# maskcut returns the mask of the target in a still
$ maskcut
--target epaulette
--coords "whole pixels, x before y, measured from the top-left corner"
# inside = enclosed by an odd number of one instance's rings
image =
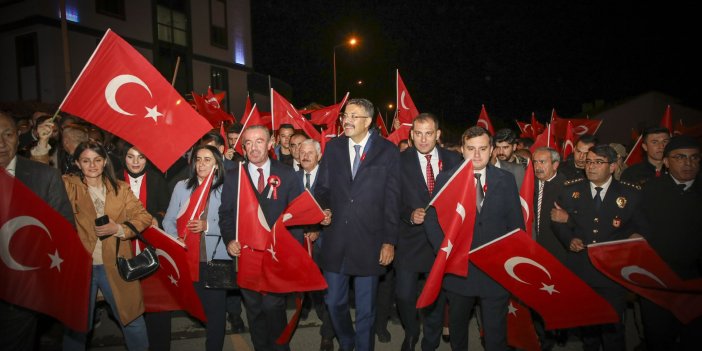
[[[625,181],[620,181],[620,183],[629,187],[633,188],[637,190],[641,190],[643,188],[639,185],[634,183],[632,183]]]
[[[574,179],[568,180],[563,183],[565,185],[563,186],[568,186],[581,182],[585,180],[585,178],[578,178]]]

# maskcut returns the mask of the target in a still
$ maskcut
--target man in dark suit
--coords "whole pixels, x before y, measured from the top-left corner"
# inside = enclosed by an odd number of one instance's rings
[[[58,170],[47,165],[17,156],[18,143],[19,137],[16,123],[10,116],[0,112],[0,172],[6,171],[20,181],[66,219],[69,223],[74,224],[73,210],[67,197],[65,189]],[[36,334],[38,313],[0,300],[0,344],[3,349],[14,350],[33,350],[38,348]]]
[[[268,150],[273,146],[269,131],[264,126],[251,126],[246,128],[241,137],[244,150],[249,161],[244,168],[248,180],[257,193],[258,202],[270,229],[290,202],[298,196],[303,190],[299,181],[292,168],[277,161],[269,159]],[[278,345],[274,342],[282,333],[287,323],[286,308],[286,294],[268,293],[263,294],[258,292],[246,289],[241,290],[247,312],[247,317],[253,344],[257,350],[289,350],[289,345]],[[227,172],[222,193],[222,204],[219,210],[221,232],[229,253],[234,256],[239,256],[241,248],[239,243],[235,240],[239,169],[234,169]],[[268,197],[273,182],[268,181],[278,176],[277,196]],[[290,231],[298,241],[302,242],[302,231]]]
[[[320,166],[315,194],[327,214],[333,216],[330,225],[324,229],[320,264],[328,284],[326,302],[342,350],[374,350],[374,335],[372,331],[375,318],[375,302],[379,276],[394,259],[394,248],[397,242],[399,219],[400,180],[399,153],[397,147],[369,128],[373,123],[374,105],[366,99],[351,99],[346,105],[342,119],[345,136],[336,138],[328,143]],[[355,333],[351,320],[348,301],[349,282],[353,277],[354,281],[356,314],[356,328]]]
[[[673,136],[665,147],[663,161],[670,173],[657,177],[652,177],[643,187],[643,212],[648,220],[650,231],[646,237],[651,246],[680,278],[687,280],[702,278],[702,205],[702,180],[700,176],[700,143],[690,136]],[[669,311],[642,297],[641,302],[642,321],[644,326],[646,346],[647,350],[699,350],[699,338],[702,333],[702,316],[687,324],[683,324]]]
[[[476,179],[477,211],[471,248],[475,248],[491,241],[515,229],[524,227],[519,195],[514,176],[506,171],[492,166],[489,162],[493,144],[491,136],[485,129],[476,126],[468,129],[462,135],[462,151],[464,159],[472,160]],[[468,326],[473,306],[478,302],[480,303],[486,350],[507,350],[507,327],[506,320],[509,296],[508,291],[479,269],[469,262],[467,278],[447,274],[442,282],[448,298],[451,335],[450,339],[452,350],[468,350]],[[427,212],[425,226],[428,237],[435,251],[439,251],[444,235],[436,217],[436,212],[432,206]],[[459,166],[440,174],[437,180],[437,191],[449,180]]]
[[[637,235],[646,229],[646,223],[641,211],[641,194],[639,186],[617,181],[612,175],[616,168],[617,153],[608,145],[596,145],[589,150],[586,157],[586,179],[581,178],[567,181],[563,190],[559,196],[553,222],[553,228],[563,245],[568,248],[565,264],[571,270],[611,304],[614,309],[623,317],[626,307],[626,290],[621,286],[600,273],[592,264],[585,249],[587,244],[625,239]],[[585,350],[598,350],[601,344],[605,350],[625,350],[624,326],[621,321],[615,324],[592,326],[582,328],[582,337]],[[562,211],[568,213],[564,217]]]
[[[413,121],[410,134],[414,146],[402,152],[400,158],[402,181],[402,188],[400,218],[401,224],[394,265],[396,273],[396,293],[398,310],[405,332],[402,350],[413,350],[419,339],[420,331],[418,313],[416,306],[420,278],[430,272],[435,256],[433,250],[427,239],[423,224],[425,215],[424,209],[435,191],[435,179],[442,172],[453,168],[462,161],[457,153],[449,151],[437,146],[441,133],[438,120],[432,113],[420,113]],[[423,323],[424,337],[422,343],[422,350],[435,350],[439,345],[441,335],[445,298],[442,294],[433,305],[423,310]]]

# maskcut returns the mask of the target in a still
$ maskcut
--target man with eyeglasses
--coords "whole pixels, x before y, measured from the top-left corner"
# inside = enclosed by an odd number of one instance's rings
[[[397,242],[400,214],[400,155],[396,146],[380,136],[376,130],[369,128],[373,125],[374,105],[366,99],[349,99],[342,116],[344,136],[335,138],[328,142],[320,165],[315,193],[320,204],[330,218],[321,223],[326,226],[322,239],[320,264],[329,287],[325,301],[342,350],[373,350],[375,336],[372,331],[375,319],[375,305],[379,276],[385,273],[394,256],[394,248]],[[355,303],[355,332],[351,319],[348,301],[350,279],[354,279]]]
[[[700,176],[700,144],[691,136],[674,136],[664,149],[663,163],[670,173],[650,180],[644,185],[643,196],[643,212],[650,225],[650,231],[646,238],[649,243],[669,266],[684,280],[702,278],[702,203],[702,185],[699,180]],[[702,333],[702,318],[698,318],[685,326],[671,313],[648,300],[641,298],[641,309],[647,350],[699,350],[699,337]]]
[[[663,162],[664,149],[670,138],[670,132],[667,128],[661,127],[652,127],[645,130],[642,137],[642,147],[646,154],[646,158],[642,161],[627,168],[621,175],[621,180],[641,185],[650,179],[659,177],[668,173],[667,168]]]
[[[564,216],[559,215],[552,218],[554,222],[553,227],[561,242],[568,250],[565,261],[566,266],[609,302],[622,318],[626,308],[626,289],[600,273],[591,263],[586,250],[588,244],[618,240],[640,236],[646,229],[645,219],[640,209],[641,203],[641,192],[639,186],[628,183],[617,181],[612,175],[616,168],[617,152],[608,145],[596,145],[589,150],[585,159],[585,171],[586,179],[582,178],[566,182],[563,190],[559,195],[556,208],[567,212]],[[619,323],[582,327],[583,350],[598,350],[601,344],[604,350],[625,350],[624,323]]]

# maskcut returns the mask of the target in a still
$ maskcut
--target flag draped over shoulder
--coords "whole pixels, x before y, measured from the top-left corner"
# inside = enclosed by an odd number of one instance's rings
[[[435,208],[440,226],[444,234],[444,238],[423,289],[418,299],[416,307],[421,308],[431,305],[436,299],[440,290],[444,274],[453,274],[466,277],[468,273],[468,255],[472,241],[473,232],[476,214],[476,193],[472,161],[465,161],[436,195],[429,205]]]
[[[593,265],[606,276],[634,292],[670,311],[683,323],[688,323],[702,315],[702,278],[690,280],[682,280],[648,244],[644,238],[638,238],[593,244],[588,245],[588,254]]]
[[[85,248],[72,225],[24,184],[0,167],[0,188],[2,192],[0,199],[0,265],[0,300],[52,316],[74,330],[86,332],[88,328],[88,307],[92,268],[92,257]]]
[[[187,261],[187,252],[183,244],[159,229],[150,226],[142,234],[147,241],[156,248],[156,253],[159,260],[159,267],[155,273],[141,280],[145,310],[147,312],[155,312],[183,310],[203,322],[207,321],[201,302],[194,288]]]
[[[118,136],[139,148],[161,171],[165,171],[201,137],[213,127],[192,108],[192,107],[151,64],[151,63],[125,41],[112,31],[108,29],[81,73],[60,106],[60,110],[76,115],[97,126]]]
[[[475,265],[510,292],[541,315],[544,320],[547,329],[560,329],[588,325],[616,323],[620,318],[609,303],[561,263],[545,249],[539,245],[521,229],[517,229],[495,240],[470,251],[470,259]]]

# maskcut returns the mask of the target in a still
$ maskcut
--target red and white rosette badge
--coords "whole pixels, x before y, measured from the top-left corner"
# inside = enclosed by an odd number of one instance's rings
[[[281,181],[279,177],[275,175],[271,175],[268,179],[268,185],[270,186],[269,191],[267,198],[277,200],[277,188],[281,185]]]

